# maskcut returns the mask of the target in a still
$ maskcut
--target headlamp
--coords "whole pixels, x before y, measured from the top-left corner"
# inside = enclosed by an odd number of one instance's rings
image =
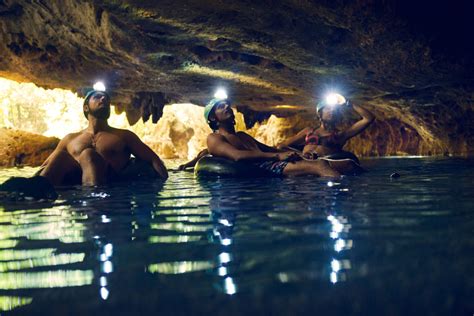
[[[222,88],[220,88],[215,92],[214,97],[215,99],[224,100],[226,100],[228,97],[226,90]]]
[[[346,102],[346,101],[345,97],[339,94],[335,93],[330,93],[325,97],[325,101],[327,105],[332,106],[345,104]]]
[[[103,82],[99,81],[97,82],[93,85],[93,89],[96,91],[98,91],[105,92],[106,90],[105,84]]]

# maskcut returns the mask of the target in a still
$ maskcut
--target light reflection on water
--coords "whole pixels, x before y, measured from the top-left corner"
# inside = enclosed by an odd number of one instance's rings
[[[21,306],[30,304],[32,302],[32,298],[28,297],[5,296],[4,296],[0,296],[0,311],[8,311]]]
[[[4,225],[0,231],[0,238],[2,239],[23,237],[32,240],[54,240],[58,239],[62,242],[69,243],[80,242],[84,241],[82,237],[82,232],[84,228],[79,220],[87,220],[87,215],[81,214],[77,214],[67,206],[57,206],[59,207],[48,209],[26,210],[16,210],[14,211],[6,210],[0,207],[0,222],[12,225]]]
[[[212,269],[214,266],[212,262],[204,261],[182,261],[180,262],[168,262],[164,263],[152,264],[148,266],[148,271],[152,273],[173,274],[179,274],[192,272],[204,270]]]
[[[65,189],[59,191],[60,199],[51,205],[5,204],[0,207],[0,309],[22,314],[41,310],[43,314],[56,314],[60,311],[80,314],[154,312],[185,311],[206,314],[211,310],[223,312],[220,306],[239,306],[238,312],[284,314],[297,311],[326,313],[329,309],[358,314],[354,307],[372,297],[379,303],[364,307],[369,314],[383,314],[389,307],[392,314],[402,314],[407,306],[422,306],[424,310],[455,314],[470,309],[473,280],[470,253],[474,250],[471,235],[474,225],[472,187],[473,165],[471,160],[390,159],[367,161],[373,166],[370,174],[333,181],[310,178],[245,180],[238,179],[196,180],[191,173],[173,173],[166,183],[129,183],[110,187]],[[34,171],[28,169],[0,169],[0,182],[9,176]],[[392,180],[388,177],[393,170],[402,173],[401,179]],[[423,289],[426,300],[414,299]],[[174,304],[177,296],[180,301],[179,307]]]
[[[3,272],[16,270],[20,270],[37,267],[45,267],[52,266],[69,264],[83,261],[85,256],[84,254],[60,254],[46,257],[36,258],[28,258],[27,260],[0,262],[0,272]]]
[[[0,280],[0,289],[5,290],[24,289],[47,288],[57,288],[90,285],[92,282],[94,275],[91,270],[55,270],[57,271],[34,272],[14,272],[2,273]]]
[[[326,218],[331,224],[331,230],[329,234],[330,238],[334,240],[334,247],[335,255],[339,259],[332,259],[330,264],[332,270],[330,274],[330,282],[335,283],[347,280],[347,272],[351,267],[351,261],[348,259],[341,259],[348,257],[347,250],[350,250],[353,246],[353,241],[350,239],[348,239],[350,228],[351,230],[352,226],[349,222],[348,218],[344,216],[338,216],[330,215]]]

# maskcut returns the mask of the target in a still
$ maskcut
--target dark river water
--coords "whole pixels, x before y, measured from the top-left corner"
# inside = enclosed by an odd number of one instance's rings
[[[167,182],[138,182],[98,188],[66,188],[59,191],[60,198],[53,203],[4,203],[0,207],[0,313],[24,315],[128,315],[133,314],[204,315],[474,315],[474,160],[455,158],[438,159],[420,158],[392,159],[370,159],[362,162],[371,171],[361,176],[332,180],[308,177],[285,179],[196,179],[191,172],[171,172]],[[0,183],[10,176],[32,174],[35,168],[0,169]],[[396,170],[402,177],[390,180],[389,175]]]

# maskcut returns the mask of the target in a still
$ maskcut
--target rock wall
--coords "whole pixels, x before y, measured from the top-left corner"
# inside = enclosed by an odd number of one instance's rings
[[[54,137],[47,137],[27,132],[2,128],[0,128],[0,166],[5,167],[19,166],[23,165],[34,166],[39,166],[52,152],[59,142],[59,139]]]
[[[235,105],[281,117],[288,117],[287,107],[297,108],[293,113],[302,116],[311,115],[315,103],[327,89],[336,88],[356,103],[364,104],[376,114],[378,123],[365,132],[364,137],[376,141],[377,146],[355,139],[348,146],[369,155],[408,154],[471,154],[473,150],[473,123],[474,102],[473,51],[468,45],[472,22],[465,3],[429,4],[430,11],[424,3],[389,0],[325,1],[248,1],[164,0],[160,1],[66,0],[37,1],[19,0],[0,0],[0,76],[24,82],[33,82],[43,87],[68,89],[80,93],[98,79],[106,81],[118,112],[124,112],[130,125],[138,124],[139,119],[155,121],[164,119],[171,130],[166,131],[159,127],[163,142],[153,144],[157,150],[174,157],[201,145],[191,130],[177,121],[165,117],[163,105],[177,103],[205,104],[217,86],[227,87]],[[285,123],[273,120],[259,135],[271,142],[283,137],[284,132],[271,130],[274,123],[284,129]],[[193,139],[191,148],[181,139]],[[173,149],[166,137],[177,141]],[[149,134],[156,140],[158,135],[150,130]]]
[[[133,131],[162,158],[169,159],[191,159],[201,150],[206,147],[206,139],[211,130],[203,120],[203,107],[191,104],[175,104],[164,107],[162,119],[156,124],[141,121],[130,127],[124,114],[112,114],[110,124],[115,127],[129,129]],[[352,139],[346,144],[345,149],[353,152],[360,157],[396,155],[400,156],[413,155],[444,155],[448,154],[469,155],[468,149],[470,145],[465,143],[461,140],[456,143],[459,147],[447,147],[443,138],[438,139],[421,126],[411,126],[394,117],[389,119],[379,118],[365,131],[360,135]],[[67,122],[73,118],[80,117],[81,125],[85,126],[86,120],[81,118],[82,113],[80,108],[74,105],[79,102],[73,101],[74,109],[65,108],[51,120],[46,120],[51,115],[43,115],[36,126],[29,121],[29,132],[4,128],[0,129],[1,133],[0,149],[0,166],[28,165],[35,166],[40,165],[56,146],[59,138],[42,136],[38,134],[47,131],[59,131],[63,134],[79,130]],[[247,129],[243,114],[236,111],[236,130],[245,131],[263,143],[274,146],[297,133],[302,129],[309,126],[316,127],[320,124],[315,113],[309,114],[300,113],[285,117],[279,117],[272,115],[266,120],[255,123],[253,127]],[[38,105],[39,109],[45,110],[43,106]],[[71,113],[72,117],[68,117],[66,113]],[[63,125],[58,124],[64,118]],[[20,124],[13,128],[22,128]],[[404,119],[410,122],[410,117]]]

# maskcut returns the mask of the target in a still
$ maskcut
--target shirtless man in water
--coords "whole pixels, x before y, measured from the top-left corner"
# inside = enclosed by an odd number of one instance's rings
[[[214,132],[209,135],[207,139],[207,144],[208,150],[212,155],[229,159],[236,161],[250,161],[256,163],[257,166],[279,176],[289,176],[310,175],[336,177],[340,175],[337,171],[333,170],[326,161],[308,161],[302,160],[294,151],[285,151],[270,147],[259,142],[249,135],[243,132],[235,132],[235,116],[227,100],[214,99],[206,106],[204,115],[208,123]]]
[[[103,184],[113,180],[127,167],[132,154],[138,159],[149,163],[161,178],[165,179],[169,176],[161,159],[131,131],[114,128],[108,125],[107,121],[110,115],[110,98],[107,93],[100,91],[91,91],[86,96],[83,107],[84,114],[88,120],[89,124],[87,128],[79,132],[69,134],[62,139],[52,154],[47,158],[39,175],[46,178],[54,185],[63,185],[66,177],[72,174],[79,174],[82,179],[82,184],[86,186]]]

